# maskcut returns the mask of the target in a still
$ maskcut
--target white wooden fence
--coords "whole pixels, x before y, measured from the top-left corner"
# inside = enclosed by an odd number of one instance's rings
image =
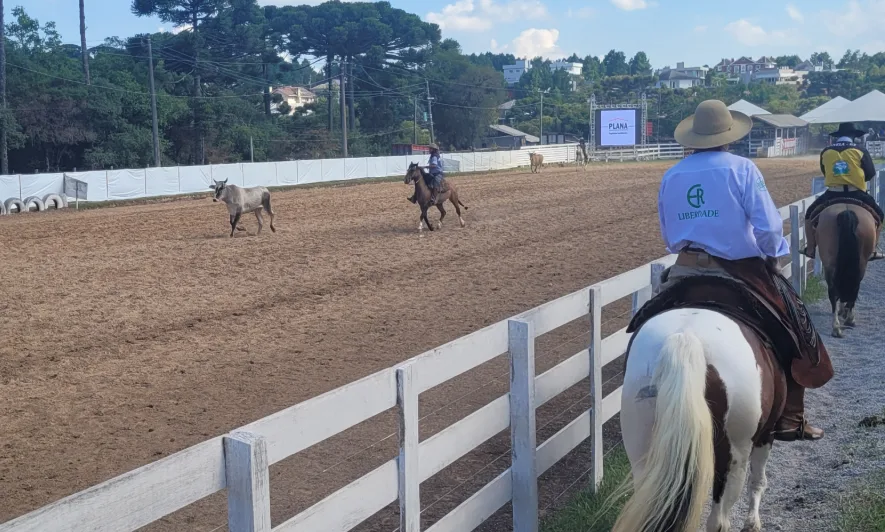
[[[642,146],[636,146],[631,148],[604,150],[601,149],[592,151],[588,154],[591,161],[614,162],[667,159],[682,159],[685,155],[685,150],[681,145],[673,143],[671,144],[662,144]]]
[[[586,439],[591,438],[591,488],[603,479],[602,425],[620,412],[621,388],[603,397],[601,376],[603,367],[624,355],[630,338],[625,329],[602,337],[601,316],[603,307],[631,295],[634,312],[651,297],[663,269],[675,263],[675,255],[670,255],[494,324],[389,368],[117,477],[1,525],[0,532],[96,531],[119,532],[135,530],[215,493],[227,489],[229,530],[233,532],[346,532],[391,503],[400,502],[400,532],[420,531],[420,484],[499,433],[510,427],[513,465],[429,528],[428,532],[466,532],[474,529],[508,502],[513,501],[513,529],[517,532],[535,532],[538,528],[538,477]],[[269,466],[394,407],[399,414],[399,455],[277,526],[271,529]],[[508,352],[510,356],[510,392],[423,441],[419,441],[418,395]],[[535,338],[589,315],[591,339],[587,347],[539,376],[535,371]],[[587,378],[593,405],[540,445],[536,441],[535,409]],[[808,261],[797,254],[805,236],[800,224],[806,206],[813,200],[814,195],[779,209],[783,219],[790,221],[793,256],[783,271],[803,291]]]
[[[256,186],[277,187],[398,176],[403,176],[411,162],[426,163],[427,155],[398,156],[224,164],[136,169],[126,169],[40,174],[0,175],[0,202],[12,198],[44,197],[48,194],[60,194],[65,192],[65,178],[73,178],[87,185],[87,195],[78,199],[88,201],[116,201],[207,192],[213,180],[228,180],[232,184],[248,187]],[[485,172],[512,169],[529,165],[529,152],[544,154],[545,163],[566,163],[576,161],[577,143],[525,147],[519,150],[453,153],[443,153],[444,168],[450,173]],[[677,145],[649,145],[611,159],[618,160],[670,158],[682,158],[683,150]]]

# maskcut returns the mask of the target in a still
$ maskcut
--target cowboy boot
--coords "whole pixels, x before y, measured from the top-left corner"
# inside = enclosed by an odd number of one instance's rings
[[[816,226],[807,219],[805,224],[806,240],[806,246],[800,249],[799,253],[804,255],[810,259],[814,259],[816,251]]]
[[[431,191],[430,204],[431,206],[436,205],[439,193],[439,190],[436,188],[432,188]]]
[[[867,260],[872,261],[879,260],[885,258],[885,254],[878,250],[878,246],[879,240],[881,234],[877,225],[876,237],[873,250],[869,259]]]
[[[804,397],[805,389],[788,376],[786,401],[783,412],[774,429],[773,435],[775,440],[784,441],[809,440],[819,440],[824,436],[824,430],[809,425],[804,415]]]

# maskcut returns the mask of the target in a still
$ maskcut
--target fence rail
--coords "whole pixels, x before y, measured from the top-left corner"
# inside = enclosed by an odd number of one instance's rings
[[[434,532],[463,532],[472,530],[512,499],[515,532],[538,530],[537,478],[589,437],[591,441],[591,487],[597,486],[603,477],[602,426],[620,411],[621,388],[603,396],[601,376],[603,367],[625,354],[629,339],[625,328],[603,338],[601,318],[603,307],[631,295],[633,313],[653,295],[663,269],[675,263],[675,255],[670,255],[479,330],[392,367],[383,370],[78,493],[1,525],[0,532],[48,531],[130,531],[146,525],[214,493],[227,489],[229,529],[233,532],[332,532],[349,530],[386,506],[399,500],[401,532],[420,531],[420,484],[508,427],[511,431],[511,466],[428,529]],[[398,456],[359,478],[276,527],[270,526],[269,466],[390,409],[396,409],[400,422]],[[419,441],[418,399],[420,394],[508,352],[510,356],[510,391],[423,441]],[[535,409],[589,377],[592,406],[539,446],[536,442]],[[589,315],[589,346],[540,375],[535,375],[535,338]],[[801,217],[814,195],[778,209],[782,218],[790,223],[793,255],[782,271],[802,293],[808,261],[797,252],[804,239]],[[813,194],[820,192],[820,182],[815,182]],[[877,179],[872,186],[881,193]]]
[[[38,174],[0,175],[0,199],[37,197],[42,198],[49,194],[61,194],[65,192],[65,178],[73,178],[85,184],[86,196],[78,199],[88,201],[116,201],[207,192],[213,180],[226,180],[239,186],[286,186],[398,176],[403,176],[411,162],[426,163],[426,156],[422,155],[398,156],[206,165]],[[575,162],[577,144],[560,144],[526,147],[520,150],[456,153],[443,154],[443,164],[447,172],[484,172],[511,169],[529,165],[529,152],[544,154],[545,163]],[[644,159],[681,157],[682,151],[677,145],[652,145],[635,150]]]

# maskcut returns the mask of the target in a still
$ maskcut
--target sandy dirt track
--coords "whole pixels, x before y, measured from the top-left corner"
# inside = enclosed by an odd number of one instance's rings
[[[586,172],[548,166],[537,176],[527,171],[453,177],[468,208],[462,230],[452,208],[443,230],[417,238],[418,209],[404,200],[411,190],[400,182],[274,192],[277,232],[255,236],[255,217],[243,216],[250,233],[229,240],[226,208],[207,199],[73,212],[0,217],[0,340],[0,422],[4,435],[0,463],[0,522],[396,363],[482,327],[663,255],[656,217],[656,194],[661,175],[672,163],[595,164]],[[272,467],[274,525],[393,456],[395,436],[363,450],[395,430],[392,416],[384,415]],[[422,395],[421,414],[440,412],[422,425],[422,439],[501,394],[507,382],[492,381],[506,366],[499,360]],[[449,493],[508,446],[494,443],[421,486],[425,506],[445,495],[425,517],[429,523],[470,493]],[[778,206],[808,195],[817,164],[813,159],[759,160]],[[211,530],[225,523],[224,498],[215,496],[149,527],[153,530]],[[581,349],[580,328],[564,329],[538,346],[548,356],[537,363],[539,372]],[[575,392],[539,414],[539,427],[548,435],[578,414],[583,393]],[[389,512],[363,524],[361,529],[393,530],[397,517]],[[508,467],[506,455],[487,475]],[[567,406],[575,406],[570,415],[556,418]]]

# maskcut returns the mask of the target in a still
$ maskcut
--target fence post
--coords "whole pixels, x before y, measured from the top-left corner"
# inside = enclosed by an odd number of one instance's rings
[[[601,408],[603,399],[602,390],[602,336],[601,325],[602,303],[602,289],[598,286],[590,287],[589,309],[590,313],[591,337],[589,352],[590,359],[590,384],[592,400],[591,413],[591,490],[596,493],[604,475],[603,450],[603,435],[602,431],[603,421]]]
[[[230,532],[270,532],[271,526],[268,459],[265,439],[258,435],[246,432],[233,432],[223,438],[226,482],[228,493],[228,515]]]
[[[806,256],[800,255],[800,276],[801,293],[804,294],[807,287],[808,260]],[[807,246],[807,227],[805,227],[805,222],[803,222],[803,235],[800,242],[800,246]],[[806,201],[804,198],[801,202],[802,206],[802,218],[804,219],[807,207]]]
[[[510,360],[510,415],[512,460],[511,464],[513,532],[537,532],[539,511],[536,454],[535,382],[534,327],[532,323],[520,320],[508,320],[508,337]]]
[[[822,263],[816,249],[815,252],[815,256],[813,268],[814,274],[815,276],[820,277],[822,276]],[[819,177],[814,179],[812,183],[812,196],[816,195],[820,192],[819,188],[823,188],[823,177]],[[807,227],[806,229],[806,235],[807,233]]]
[[[792,286],[800,296],[802,295],[801,288],[801,274],[800,261],[802,256],[799,252],[800,245],[799,224],[799,208],[795,205],[789,205],[789,211],[790,215],[791,261],[790,266]]]
[[[877,201],[880,207],[885,205],[885,187],[879,187]],[[885,175],[885,170],[883,170],[878,172],[878,177],[881,183],[883,175]]]
[[[400,447],[398,459],[398,492],[400,523],[400,532],[420,532],[420,475],[418,458],[419,454],[419,433],[418,394],[413,382],[413,366],[409,364],[396,369],[397,397],[399,420],[399,431]]]

